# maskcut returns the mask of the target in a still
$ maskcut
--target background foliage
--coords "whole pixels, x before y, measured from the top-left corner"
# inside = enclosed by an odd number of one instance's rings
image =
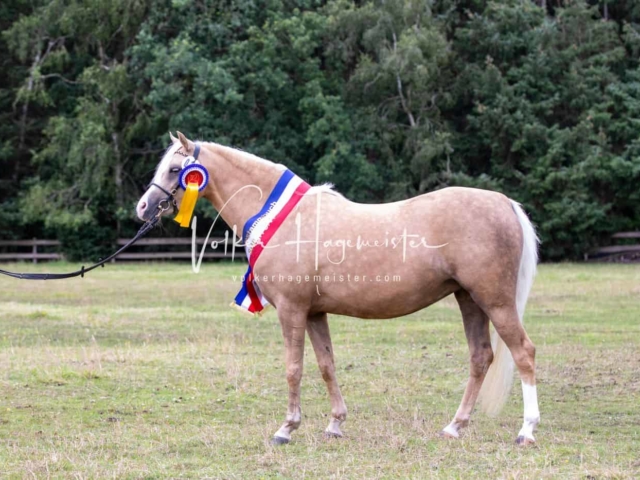
[[[130,235],[137,229],[133,208],[168,141],[167,131],[178,129],[193,137],[234,145],[288,166],[312,183],[331,181],[349,198],[369,203],[396,200],[447,186],[460,185],[499,190],[524,204],[539,229],[545,259],[579,258],[588,247],[604,242],[611,231],[640,229],[640,5],[636,1],[530,0],[387,0],[383,1],[313,0],[6,0],[0,7],[0,236],[61,238],[70,256],[94,255],[111,248],[116,235]]]

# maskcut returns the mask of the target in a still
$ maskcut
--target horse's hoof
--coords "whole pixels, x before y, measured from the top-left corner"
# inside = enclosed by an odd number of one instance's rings
[[[459,438],[459,436],[458,434],[454,434],[450,432],[445,429],[444,429],[438,433],[440,438],[449,439],[454,439],[454,440]]]
[[[325,431],[323,436],[324,436],[325,439],[338,439],[343,438],[343,435],[338,433]]]
[[[535,440],[521,435],[522,436],[518,436],[516,440],[516,444],[520,446],[534,445],[535,444]]]
[[[270,442],[272,446],[279,446],[287,444],[291,441],[290,440],[286,438],[277,436],[273,436]]]

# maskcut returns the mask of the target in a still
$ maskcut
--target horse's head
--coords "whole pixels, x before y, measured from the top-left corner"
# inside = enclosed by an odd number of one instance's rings
[[[180,186],[179,175],[189,158],[194,155],[196,145],[185,137],[182,133],[178,132],[178,139],[170,133],[172,144],[167,151],[158,165],[156,172],[147,190],[139,200],[136,210],[138,216],[142,221],[147,221],[158,215],[167,215],[179,208],[185,191]]]

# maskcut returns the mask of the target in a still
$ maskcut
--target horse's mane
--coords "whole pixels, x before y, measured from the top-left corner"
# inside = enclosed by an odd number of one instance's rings
[[[240,148],[227,146],[211,142],[206,142],[202,141],[201,143],[211,145],[223,149],[237,159],[239,164],[252,162],[267,166],[276,166],[282,169],[287,169],[285,165],[273,162],[262,158],[249,152],[245,151]],[[334,185],[330,183],[326,183],[312,187],[306,194],[313,194],[324,193],[342,197],[342,195],[334,189]],[[168,146],[157,168],[156,172],[160,170],[173,156],[181,146],[179,141]]]
[[[287,167],[282,164],[273,162],[241,149],[242,148],[225,146],[218,144],[214,144],[223,148],[232,153],[235,157],[241,161],[245,159],[249,159],[267,165],[274,165],[286,169]],[[324,183],[324,184],[312,187],[306,194],[312,194],[325,193],[342,197],[342,195],[334,189],[334,185],[330,183]]]

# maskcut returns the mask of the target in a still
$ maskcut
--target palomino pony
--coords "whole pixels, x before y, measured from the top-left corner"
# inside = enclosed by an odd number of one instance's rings
[[[524,421],[515,443],[523,445],[535,443],[533,432],[539,421],[535,374],[535,349],[521,323],[536,270],[538,241],[533,226],[519,205],[500,193],[468,188],[447,188],[403,201],[385,204],[359,204],[350,201],[325,186],[307,189],[264,247],[252,270],[264,299],[276,307],[285,343],[286,373],[289,391],[286,420],[271,440],[275,444],[288,443],[301,421],[300,391],[306,330],[331,400],[331,416],[325,435],[339,437],[348,412],[336,378],[332,343],[327,318],[328,313],[371,319],[403,316],[424,308],[453,293],[459,305],[470,352],[470,376],[460,405],[451,423],[442,430],[443,436],[457,438],[468,422],[477,399],[488,413],[497,413],[505,401],[512,381],[514,360],[520,374],[524,401]],[[244,152],[213,143],[198,143],[196,156],[211,178],[199,195],[210,201],[229,226],[242,230],[246,222],[264,208],[266,198],[276,187],[287,168]],[[143,221],[167,212],[170,201],[179,206],[183,193],[177,188],[178,176],[186,156],[193,156],[197,145],[179,132],[158,166],[152,184],[137,205],[137,214]],[[497,335],[490,334],[490,322],[494,327]]]

